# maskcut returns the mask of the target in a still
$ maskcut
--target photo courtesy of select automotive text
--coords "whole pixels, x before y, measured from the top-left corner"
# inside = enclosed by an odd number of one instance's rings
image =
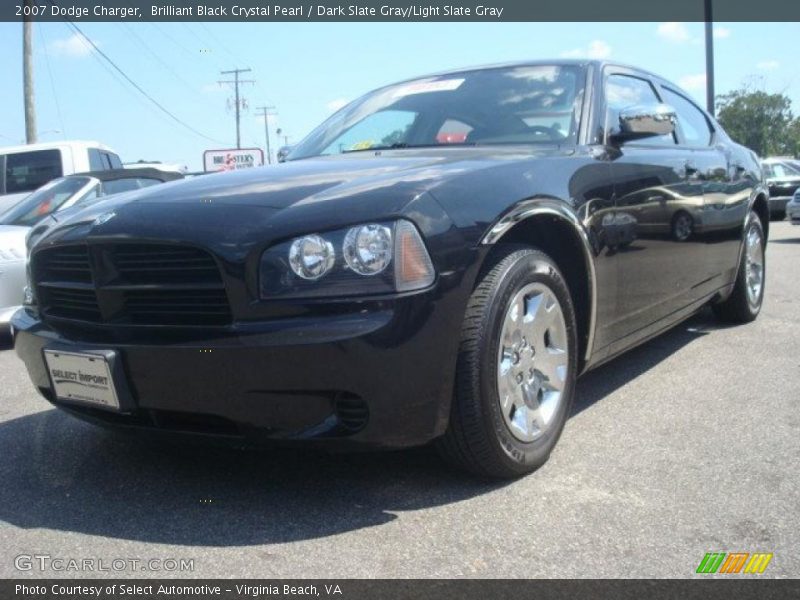
[[[736,0],[424,0],[2,0],[0,12],[0,600],[118,599],[329,600],[800,599],[800,2]]]

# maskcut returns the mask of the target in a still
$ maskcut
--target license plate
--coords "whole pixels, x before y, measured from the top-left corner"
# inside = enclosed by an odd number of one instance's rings
[[[57,399],[69,402],[76,402],[113,410],[119,410],[120,406],[109,364],[104,357],[96,354],[64,352],[53,350],[44,350],[45,359]]]

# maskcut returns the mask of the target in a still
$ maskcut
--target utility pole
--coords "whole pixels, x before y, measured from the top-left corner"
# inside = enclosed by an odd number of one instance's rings
[[[707,111],[713,116],[715,112],[714,68],[713,31],[713,23],[712,0],[704,0],[705,24],[706,70],[706,91]]]
[[[33,71],[32,46],[32,23],[29,17],[23,17],[23,80],[24,112],[26,136],[26,143],[31,144],[37,141],[37,132],[34,98]],[[25,5],[30,8],[33,4],[33,0],[25,0]]]
[[[269,121],[268,123],[269,116],[273,116],[277,113],[268,112],[276,107],[273,106],[261,106],[256,108],[262,112],[256,116],[263,116],[264,120],[265,131],[266,145],[266,152],[267,160],[268,164],[271,164],[270,135],[269,137]]]
[[[237,149],[241,149],[240,122],[240,102],[239,85],[242,84],[247,83],[254,84],[254,80],[239,80],[239,74],[242,73],[251,72],[250,68],[244,69],[236,69],[225,71],[221,71],[220,74],[225,75],[234,74],[234,81],[226,80],[217,82],[221,85],[224,84],[233,85],[235,92],[235,107],[236,129],[236,145]]]

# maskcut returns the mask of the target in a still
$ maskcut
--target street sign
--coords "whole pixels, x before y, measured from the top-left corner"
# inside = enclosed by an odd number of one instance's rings
[[[259,148],[244,148],[242,149],[224,149],[206,150],[203,155],[204,169],[207,172],[230,171],[249,168],[264,165],[264,156],[263,151]]]

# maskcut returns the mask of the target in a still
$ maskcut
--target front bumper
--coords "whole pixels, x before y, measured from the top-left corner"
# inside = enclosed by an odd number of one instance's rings
[[[24,362],[35,386],[52,403],[81,417],[104,424],[140,429],[220,435],[247,440],[308,440],[337,445],[360,445],[391,448],[421,445],[444,433],[449,413],[464,299],[453,291],[443,294],[434,291],[376,302],[356,303],[347,311],[246,324],[233,333],[211,339],[174,341],[163,337],[133,342],[116,343],[76,341],[75,334],[60,335],[29,310],[19,311],[13,319],[16,352]],[[125,414],[67,404],[55,399],[43,356],[45,347],[74,351],[103,349],[116,351],[121,359],[127,387],[136,407]]]

